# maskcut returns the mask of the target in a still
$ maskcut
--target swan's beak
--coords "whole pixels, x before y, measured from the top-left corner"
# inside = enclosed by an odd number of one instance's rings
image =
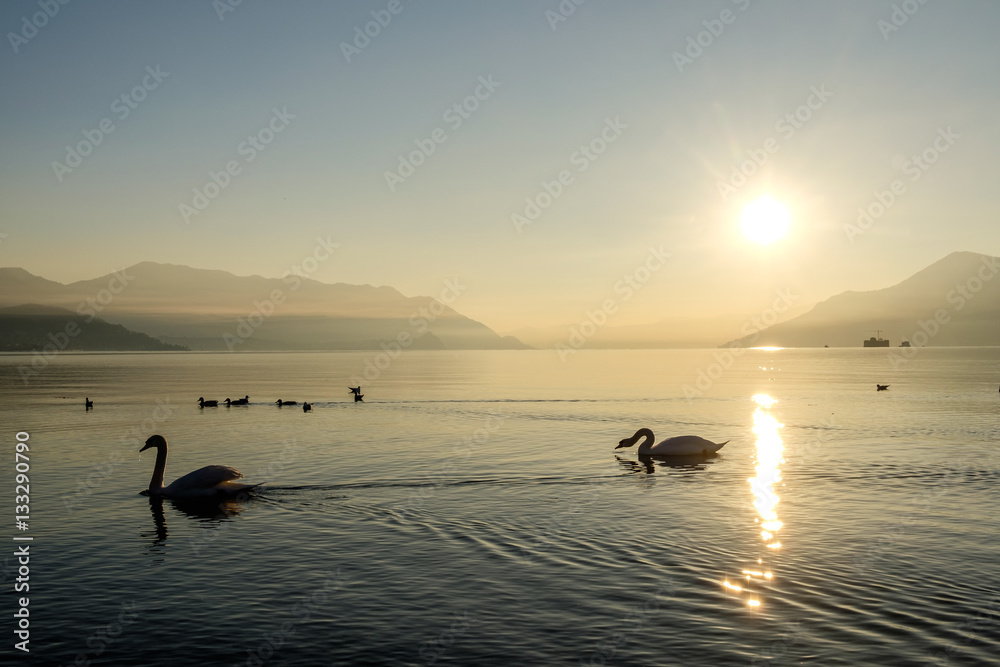
[[[621,448],[629,447],[630,445],[626,439],[622,439],[616,447],[616,449]]]
[[[152,447],[152,445],[151,445],[147,442],[139,451],[140,453]]]

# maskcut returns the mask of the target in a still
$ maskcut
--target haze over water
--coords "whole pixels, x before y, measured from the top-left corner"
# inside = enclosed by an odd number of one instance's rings
[[[97,664],[408,664],[839,665],[994,664],[1000,648],[996,611],[1000,584],[996,512],[999,349],[923,349],[894,372],[880,349],[747,350],[695,399],[683,392],[714,362],[713,351],[577,351],[562,364],[554,352],[405,352],[365,390],[365,403],[352,403],[345,380],[371,353],[59,355],[26,385],[16,378],[23,356],[0,356],[4,432],[30,432],[32,464],[32,648],[48,664],[70,664],[81,654]],[[209,463],[233,465],[264,486],[256,498],[207,512],[143,497],[155,457],[137,450],[152,432],[169,441],[166,481]],[[662,438],[690,433],[728,443],[717,458],[685,465],[646,460],[614,445],[643,425]],[[198,409],[196,397],[219,398],[250,395],[249,407]],[[273,405],[277,398],[313,402],[313,413]],[[10,586],[10,557],[0,576]]]

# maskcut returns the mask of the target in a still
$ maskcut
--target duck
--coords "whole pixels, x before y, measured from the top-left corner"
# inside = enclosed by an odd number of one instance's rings
[[[878,391],[883,391],[887,390],[890,385],[888,384],[883,385],[879,384],[876,384],[877,390]]]
[[[308,412],[312,410],[312,406],[309,402],[304,402],[302,407],[303,411],[304,412]]]
[[[299,404],[295,401],[284,401],[281,399],[277,399],[276,404],[280,407],[286,405],[297,405]]]
[[[211,400],[207,401],[202,397],[198,398],[199,407],[203,408],[208,407],[218,407],[218,400]]]
[[[679,436],[666,439],[654,445],[655,437],[652,431],[647,428],[640,428],[632,437],[621,440],[616,448],[625,448],[633,446],[643,437],[643,441],[638,448],[639,455],[670,456],[710,455],[715,453],[730,441],[716,443],[699,436],[691,435]]]
[[[85,409],[88,410],[93,408],[93,401],[90,400],[89,397],[85,397]]]
[[[357,386],[359,387],[349,387],[349,391],[355,395],[355,396],[360,395],[361,391],[361,386]]]
[[[354,402],[363,402],[364,395],[359,393],[355,393],[354,396]]]
[[[209,465],[182,476],[167,486],[163,486],[163,480],[168,449],[166,439],[161,435],[153,435],[145,441],[145,445],[139,451],[155,448],[157,452],[154,470],[147,490],[142,494],[154,497],[181,499],[191,499],[230,496],[253,489],[260,485],[236,482],[244,476],[240,471],[228,466],[218,465]]]

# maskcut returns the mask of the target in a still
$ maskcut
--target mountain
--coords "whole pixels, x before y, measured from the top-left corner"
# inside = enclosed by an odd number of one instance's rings
[[[103,351],[153,351],[182,350],[186,348],[165,343],[138,332],[131,331],[120,325],[113,325],[99,318],[90,318],[62,308],[32,304],[0,309],[0,351],[6,352]]]
[[[957,346],[1000,345],[1000,258],[969,252],[955,252],[897,284],[880,290],[861,292],[848,291],[825,300],[803,315],[725,344],[729,346],[836,347],[860,347],[863,340],[876,335],[877,330],[896,347],[905,339],[917,346],[930,345]]]
[[[225,271],[198,269],[185,266],[144,262],[105,276],[64,285],[35,276],[20,268],[0,268],[0,307],[30,303],[68,308],[83,316],[98,316],[162,340],[200,350],[294,350],[377,349],[394,343],[412,349],[514,349],[526,347],[516,339],[501,337],[486,326],[460,314],[445,304],[460,299],[462,286],[446,281],[439,300],[429,297],[407,297],[390,287],[324,283],[294,274],[278,279],[234,275]]]

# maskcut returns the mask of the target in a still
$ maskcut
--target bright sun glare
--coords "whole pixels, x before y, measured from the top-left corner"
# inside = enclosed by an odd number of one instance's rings
[[[767,246],[784,237],[788,231],[790,216],[788,209],[784,204],[767,196],[764,196],[746,205],[741,218],[741,227],[744,234],[747,238],[763,246]]]

